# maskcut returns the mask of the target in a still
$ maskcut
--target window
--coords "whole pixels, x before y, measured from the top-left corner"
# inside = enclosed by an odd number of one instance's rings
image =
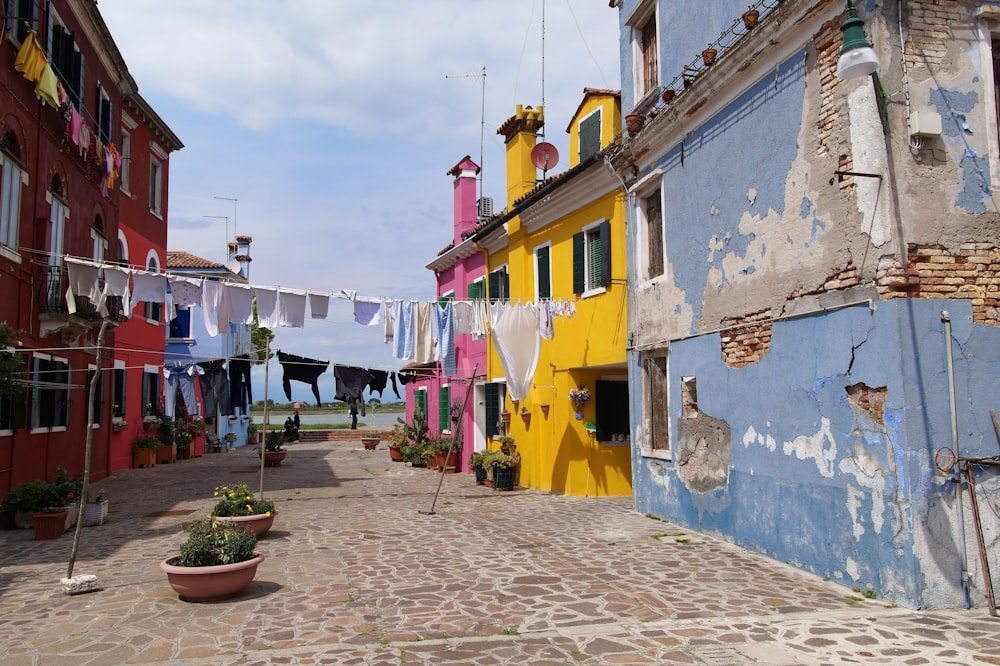
[[[439,431],[451,431],[450,414],[450,407],[451,401],[449,384],[438,388],[438,422]]]
[[[129,193],[129,184],[131,153],[131,138],[129,133],[123,130],[121,136],[121,148],[120,153],[121,157],[120,180],[120,187],[122,192]]]
[[[610,244],[610,223],[605,220],[595,226],[573,235],[573,294],[582,294],[606,287],[610,283],[611,275]]]
[[[665,352],[643,358],[643,416],[645,435],[643,447],[647,452],[670,453],[667,357]]]
[[[161,319],[161,303],[147,301],[145,304],[145,318],[152,323],[160,323]],[[147,271],[155,273],[159,273],[159,266],[156,257],[150,257],[147,266]]]
[[[23,428],[25,424],[25,392],[22,385],[13,385],[13,392],[9,395],[0,395],[0,434],[8,435],[13,433],[13,430]],[[15,354],[13,350],[0,350],[0,354]]]
[[[646,223],[647,257],[647,263],[646,278],[651,279],[663,275],[664,267],[663,225],[661,195],[661,189],[656,189],[652,194],[641,200]]]
[[[484,279],[481,278],[472,282],[467,285],[467,296],[468,300],[477,300],[485,297],[485,288]]]
[[[414,391],[415,413],[421,413],[428,416],[427,393],[426,388],[419,388]]]
[[[48,262],[50,266],[61,266],[63,251],[66,220],[69,216],[69,208],[61,198],[62,194],[62,182],[58,175],[54,175],[47,197],[50,201],[49,236],[49,257]]]
[[[159,369],[154,366],[145,366],[143,374],[142,395],[142,415],[145,416],[156,414],[159,410],[160,401],[159,378]]]
[[[14,36],[18,44],[22,43],[29,31],[36,29],[39,12],[39,0],[6,0],[6,13],[5,30]]]
[[[602,442],[628,442],[630,429],[629,414],[628,386],[627,381],[605,381],[595,382],[595,410],[596,440]]]
[[[105,144],[111,141],[112,137],[112,104],[109,96],[106,91],[99,82],[97,86],[95,116],[97,123],[97,130],[100,141]]]
[[[579,160],[582,161],[600,150],[601,146],[601,111],[600,108],[580,121],[578,128],[579,138]]]
[[[81,111],[83,102],[82,89],[84,67],[83,62],[83,57],[75,41],[74,35],[66,27],[50,3],[49,7],[50,11],[47,51],[49,55],[49,63],[62,84],[70,100],[77,109]]]
[[[640,24],[636,31],[636,44],[638,52],[638,70],[636,97],[640,98],[657,88],[659,79],[657,29],[656,14],[655,9],[648,18]]]
[[[57,428],[64,428],[68,425],[69,415],[70,367],[67,360],[38,354],[32,358],[32,397],[31,424],[32,430],[47,430]]]
[[[551,245],[547,244],[535,249],[535,294],[536,300],[552,299],[551,280],[551,266],[550,257]]]
[[[488,274],[488,297],[491,302],[502,300],[507,300],[509,297],[509,278],[506,265]]]
[[[89,366],[87,373],[87,382],[84,391],[85,400],[89,403],[90,389],[91,382],[94,381],[95,371],[97,374],[97,384],[95,389],[92,416],[92,423],[96,426],[102,425],[103,403],[104,398],[103,385],[103,372],[99,372],[95,370],[94,366]]]
[[[127,268],[129,264],[128,255],[129,257],[127,240],[120,229],[116,245],[116,260],[119,265]]]
[[[161,208],[162,176],[162,168],[161,163],[154,157],[150,157],[150,164],[149,201],[149,209],[154,215],[161,216],[162,214]]]
[[[500,426],[498,425],[501,420],[501,412],[503,411],[506,397],[506,387],[505,383],[499,382],[491,382],[484,385],[485,393],[485,403],[486,435],[493,437],[500,435]]]
[[[176,309],[176,316],[169,322],[168,341],[175,340],[187,340],[191,339],[191,311],[189,306],[178,306]]]
[[[0,245],[13,250],[17,250],[20,213],[21,191],[25,175],[24,171],[18,159],[18,147],[16,138],[13,133],[8,131],[4,133],[0,147],[0,187],[2,187],[2,199],[0,199]]]
[[[126,389],[127,373],[123,361],[115,361],[115,367],[113,373],[114,382],[113,391],[113,398],[112,415],[113,419],[123,419],[126,414]]]

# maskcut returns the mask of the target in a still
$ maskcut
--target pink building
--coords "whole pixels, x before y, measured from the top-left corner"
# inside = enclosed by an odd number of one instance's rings
[[[406,419],[411,419],[415,409],[427,413],[431,434],[450,433],[461,423],[462,445],[460,469],[469,473],[468,460],[472,453],[485,447],[485,434],[477,425],[476,390],[469,392],[469,383],[482,384],[486,373],[486,341],[467,334],[458,334],[455,339],[456,375],[449,377],[444,375],[440,363],[416,367],[418,379],[408,385]],[[485,297],[485,258],[469,237],[479,221],[481,213],[488,213],[476,196],[479,165],[466,156],[446,173],[454,177],[454,233],[452,241],[425,267],[435,272],[438,298],[457,300],[476,299]],[[465,404],[467,394],[470,400]]]

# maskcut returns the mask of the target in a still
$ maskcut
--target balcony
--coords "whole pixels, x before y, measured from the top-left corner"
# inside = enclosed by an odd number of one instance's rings
[[[62,333],[64,341],[75,339],[88,330],[97,326],[103,320],[97,306],[84,296],[74,296],[76,313],[70,313],[67,302],[68,276],[64,265],[40,265],[39,270],[39,278],[37,296],[41,334],[45,335],[58,331]],[[126,319],[122,298],[118,296],[106,297],[107,319],[113,322],[120,322]]]

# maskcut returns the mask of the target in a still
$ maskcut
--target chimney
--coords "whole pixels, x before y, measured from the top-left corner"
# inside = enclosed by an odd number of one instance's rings
[[[234,259],[240,263],[240,275],[249,281],[249,265],[252,260],[250,253],[250,246],[253,242],[251,236],[238,235],[236,238]],[[234,244],[230,243],[231,248]]]
[[[506,149],[507,189],[507,210],[512,209],[515,201],[529,192],[537,185],[537,170],[531,160],[530,154],[536,143],[536,135],[544,124],[542,108],[534,109],[530,106],[524,107],[517,104],[515,114],[501,125],[497,132],[505,137]]]
[[[476,178],[481,168],[467,155],[446,173],[454,177],[454,242],[456,246],[462,242],[464,234],[471,232],[475,227],[478,221],[476,195],[477,186]]]

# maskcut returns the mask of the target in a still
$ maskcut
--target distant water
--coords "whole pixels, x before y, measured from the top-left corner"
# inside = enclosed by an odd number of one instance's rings
[[[300,423],[305,424],[351,424],[351,418],[349,414],[339,412],[323,413],[312,412],[300,414]],[[365,416],[358,415],[359,424],[363,423],[368,426],[389,428],[397,423],[397,418],[406,416],[404,412],[381,412],[368,410]],[[269,412],[269,421],[272,426],[283,424],[290,412],[281,411]],[[261,423],[263,419],[263,412],[253,412],[255,422]]]

